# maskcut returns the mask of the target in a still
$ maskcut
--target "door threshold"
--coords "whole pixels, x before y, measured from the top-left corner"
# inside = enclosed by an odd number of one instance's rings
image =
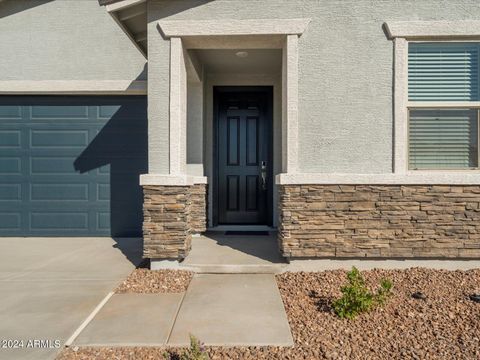
[[[277,231],[277,229],[276,228],[265,225],[219,225],[214,227],[210,227],[206,230],[214,232],[237,231]]]

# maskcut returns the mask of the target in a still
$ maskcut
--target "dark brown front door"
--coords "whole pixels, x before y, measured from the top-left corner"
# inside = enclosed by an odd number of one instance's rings
[[[216,207],[215,211],[218,224],[263,224],[267,225],[271,223],[272,172],[271,140],[272,108],[272,91],[270,87],[217,87],[215,91],[216,125]]]

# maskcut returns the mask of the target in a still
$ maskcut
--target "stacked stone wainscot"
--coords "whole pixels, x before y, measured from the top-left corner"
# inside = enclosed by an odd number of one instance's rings
[[[144,186],[144,221],[143,225],[144,245],[144,257],[158,259],[180,259],[186,257],[191,247],[191,235],[189,229],[190,194],[188,186]]]
[[[190,187],[191,208],[190,213],[190,226],[192,234],[198,234],[206,231],[207,221],[207,186],[204,184],[196,184]]]
[[[144,195],[144,217],[143,228],[144,246],[143,257],[153,259],[182,259],[187,256],[191,248],[191,234],[204,232],[206,228],[206,185],[199,184],[191,186],[175,186],[149,185],[143,187]]]
[[[480,186],[369,185],[279,185],[280,199],[279,243],[283,255],[290,258],[305,257],[346,257],[417,258],[480,258]]]

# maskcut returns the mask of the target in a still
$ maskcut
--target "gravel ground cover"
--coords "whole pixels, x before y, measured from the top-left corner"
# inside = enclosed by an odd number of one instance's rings
[[[174,293],[185,292],[193,276],[193,273],[188,271],[170,270],[163,270],[153,271],[143,268],[137,268],[119,285],[115,291],[116,294],[127,293]]]
[[[332,312],[331,303],[333,299],[340,296],[340,288],[345,282],[345,271],[331,271],[315,273],[287,273],[276,276],[296,345],[291,348],[263,347],[207,348],[211,359],[470,359],[480,359],[480,304],[469,300],[470,293],[480,292],[480,269],[467,271],[445,271],[421,269],[406,270],[377,270],[362,272],[368,284],[374,288],[383,276],[391,279],[394,284],[393,295],[386,306],[360,316],[354,320],[341,320]],[[66,350],[57,358],[61,360],[82,359],[163,359],[164,348],[83,348],[75,352],[71,349]],[[419,291],[426,295],[426,299],[414,299],[411,294]]]

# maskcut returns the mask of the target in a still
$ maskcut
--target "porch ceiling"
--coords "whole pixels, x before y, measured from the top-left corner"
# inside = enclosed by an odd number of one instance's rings
[[[282,66],[282,53],[281,49],[249,49],[245,50],[241,49],[198,49],[189,51],[195,54],[198,60],[203,66],[207,73],[230,74],[277,74],[281,72]],[[240,52],[246,53],[247,57],[240,57],[236,54]]]

